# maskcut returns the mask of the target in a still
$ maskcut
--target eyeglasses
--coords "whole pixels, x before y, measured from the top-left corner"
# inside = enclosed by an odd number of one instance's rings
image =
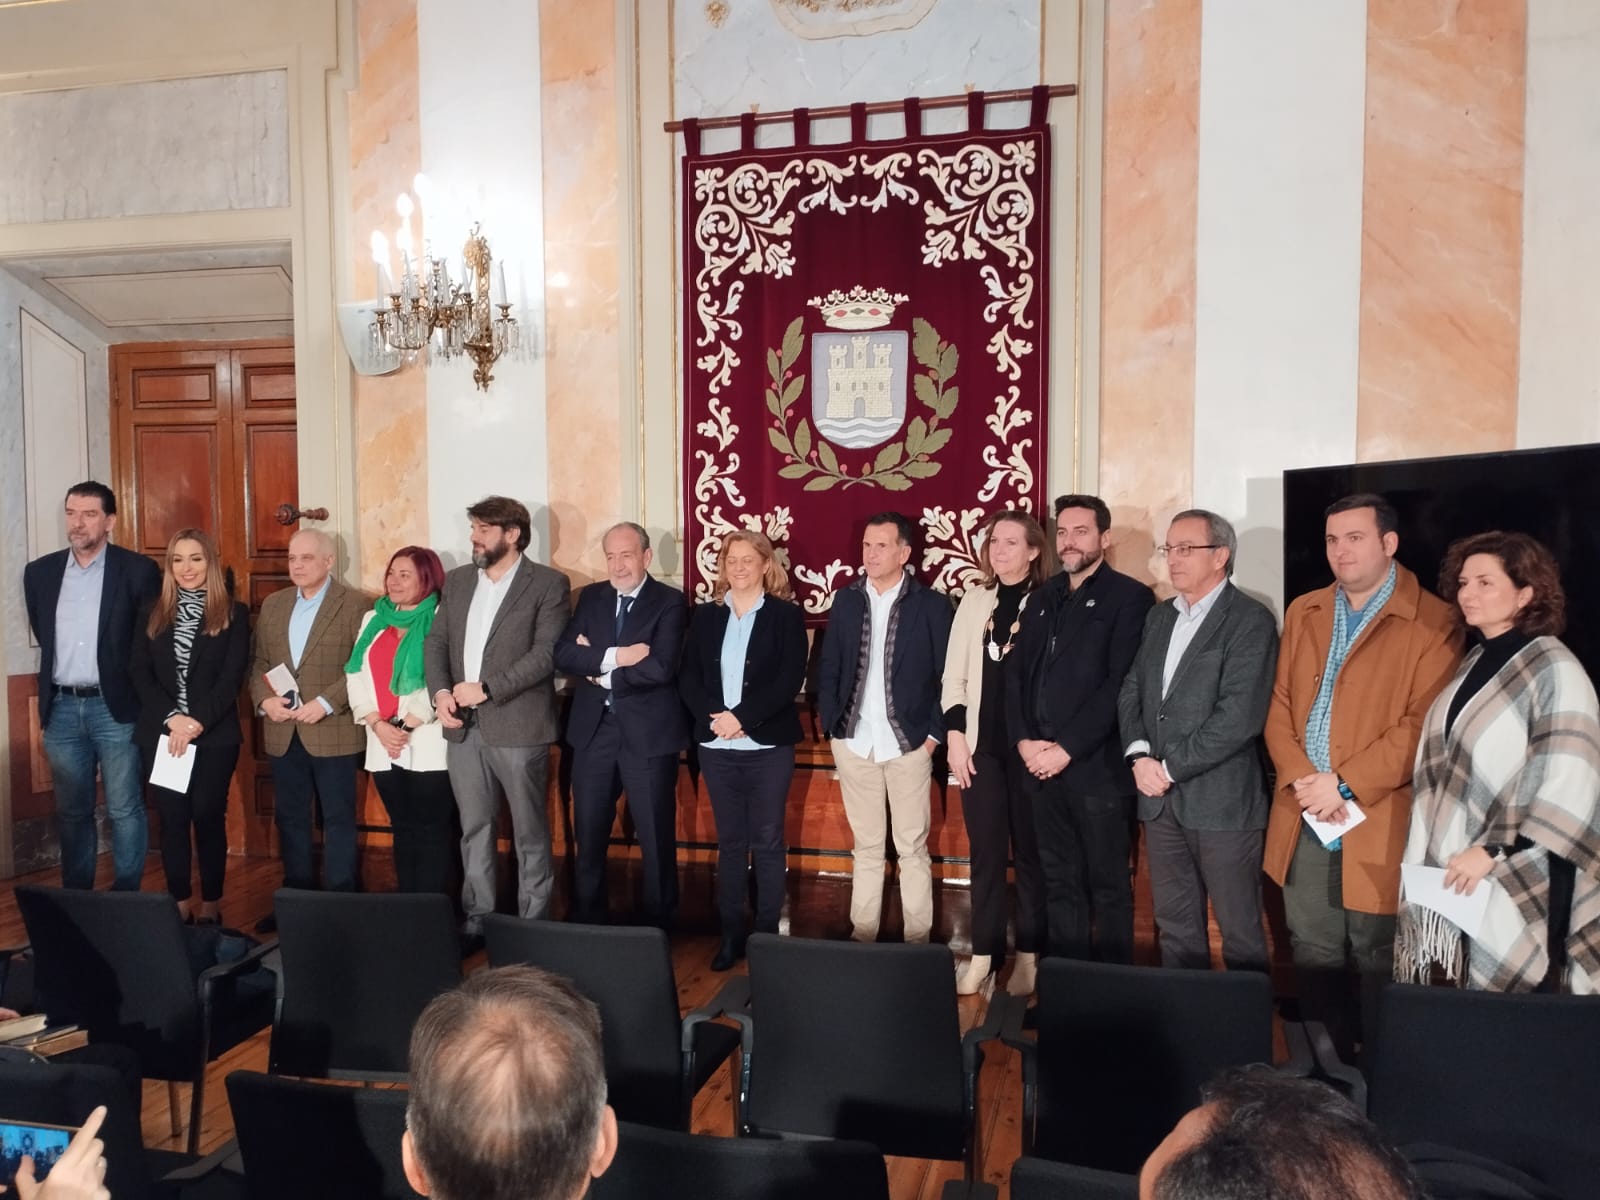
[[[1217,544],[1200,544],[1181,543],[1169,545],[1165,544],[1155,548],[1166,557],[1187,558],[1196,550],[1212,550],[1224,548]]]

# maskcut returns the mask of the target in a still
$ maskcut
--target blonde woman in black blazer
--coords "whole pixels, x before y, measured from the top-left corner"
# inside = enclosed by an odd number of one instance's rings
[[[795,700],[804,681],[807,647],[802,611],[791,600],[788,579],[769,541],[757,532],[738,530],[727,534],[719,555],[716,600],[695,610],[686,641],[678,687],[695,724],[695,739],[718,834],[718,894],[722,941],[711,968],[726,971],[743,954],[746,937],[744,902],[747,861],[754,866],[756,889],[755,930],[777,933],[785,889],[785,813],[796,745],[802,734]]]
[[[197,529],[183,529],[171,538],[164,563],[160,596],[141,615],[132,649],[131,674],[141,702],[133,739],[142,751],[147,779],[152,770],[162,734],[169,739],[166,753],[181,754],[191,746],[196,759],[184,793],[153,787],[161,823],[161,849],[167,887],[186,920],[219,925],[227,848],[225,821],[228,790],[242,742],[237,706],[250,656],[249,614],[245,604],[232,601],[212,537]],[[192,902],[190,839],[191,825],[200,868],[201,901],[197,911]]]

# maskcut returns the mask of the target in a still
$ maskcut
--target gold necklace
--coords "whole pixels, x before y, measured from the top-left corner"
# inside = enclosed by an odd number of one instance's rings
[[[1019,604],[1017,614],[1009,629],[1005,643],[1001,645],[994,640],[994,618],[992,609],[984,630],[984,639],[988,656],[992,661],[1001,662],[1010,652],[1020,629],[1020,620],[1026,596]]]

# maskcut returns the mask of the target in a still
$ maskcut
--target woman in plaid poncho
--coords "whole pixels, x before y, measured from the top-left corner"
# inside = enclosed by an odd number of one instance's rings
[[[1564,599],[1554,558],[1544,546],[1524,534],[1492,532],[1461,540],[1450,548],[1441,571],[1439,594],[1455,602],[1481,639],[1427,714],[1414,775],[1415,801],[1404,861],[1446,868],[1446,884],[1467,895],[1481,885],[1493,888],[1483,926],[1473,940],[1431,910],[1402,903],[1397,939],[1396,978],[1427,982],[1437,969],[1468,987],[1507,991],[1560,990],[1600,992],[1600,707],[1587,672],[1556,635],[1564,629]]]

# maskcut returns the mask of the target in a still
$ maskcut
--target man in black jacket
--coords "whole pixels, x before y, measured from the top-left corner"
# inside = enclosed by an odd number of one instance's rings
[[[678,900],[676,860],[676,786],[679,756],[687,742],[687,715],[678,695],[677,676],[687,614],[682,593],[647,574],[653,555],[648,534],[641,526],[627,521],[609,529],[602,540],[609,578],[586,586],[554,652],[555,666],[577,680],[565,734],[573,752],[574,821],[577,845],[575,910],[580,921],[603,922],[607,917],[606,859],[619,791],[624,791],[642,855],[643,903],[647,919],[666,928],[672,920]]]
[[[51,766],[60,839],[63,886],[86,889],[93,886],[97,854],[95,779],[98,767],[111,823],[115,889],[139,890],[149,842],[140,753],[132,739],[140,703],[129,671],[138,611],[160,593],[161,571],[150,559],[108,541],[116,521],[116,497],[104,484],[89,480],[71,487],[64,501],[69,548],[47,554],[25,566],[24,595],[29,622],[39,643],[38,703],[45,750]]]
[[[1137,653],[1143,624],[1154,598],[1149,587],[1113,569],[1103,557],[1109,542],[1110,512],[1096,496],[1066,495],[1056,499],[1056,547],[1065,569],[1028,599],[1023,610],[1013,668],[1007,672],[1007,728],[1016,741],[1033,791],[1033,808],[1046,896],[1048,953],[1059,956],[1124,963],[1133,961],[1133,898],[1128,866],[1134,783],[1119,740],[1117,703],[1122,682]]]
[[[899,864],[905,942],[927,942],[933,919],[931,865],[927,845],[931,814],[930,791],[932,756],[945,731],[939,699],[952,613],[948,598],[921,585],[907,569],[915,529],[908,517],[891,511],[869,518],[863,539],[864,576],[835,592],[818,668],[818,707],[824,733],[830,736],[846,812],[854,836],[851,914],[854,939],[871,943],[878,937],[884,886],[885,843],[892,828]]]

